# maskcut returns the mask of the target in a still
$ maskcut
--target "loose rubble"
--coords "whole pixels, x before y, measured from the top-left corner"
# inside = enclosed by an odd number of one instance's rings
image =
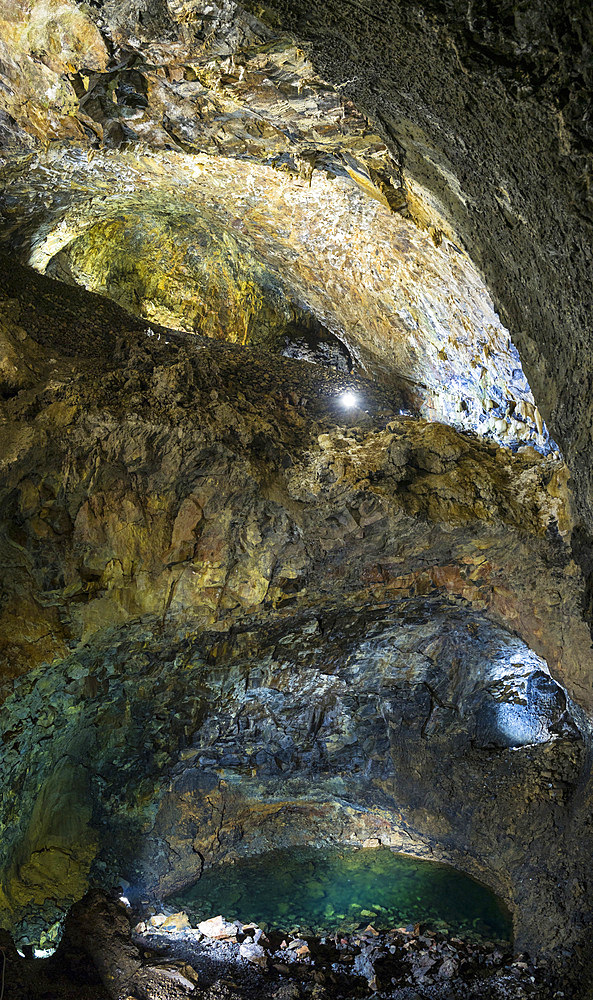
[[[224,981],[227,988],[241,989],[241,995],[249,995],[250,976],[257,968],[259,996],[268,996],[283,1000],[300,997],[329,998],[368,996],[401,1000],[472,998],[551,998],[559,995],[546,983],[544,971],[535,967],[526,955],[513,955],[508,945],[502,942],[477,942],[434,931],[419,924],[379,932],[370,924],[350,934],[335,934],[324,937],[303,937],[226,919],[221,914],[192,928],[186,914],[159,913],[137,924],[133,931],[133,941],[142,948],[170,958],[182,959],[199,970],[201,985],[211,987]],[[167,930],[177,923],[179,930]]]

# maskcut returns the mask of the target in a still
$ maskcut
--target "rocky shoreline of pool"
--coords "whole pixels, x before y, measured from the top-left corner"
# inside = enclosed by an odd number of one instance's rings
[[[515,1000],[563,997],[546,982],[545,971],[534,966],[526,956],[514,954],[509,942],[468,940],[418,924],[381,931],[370,924],[351,933],[313,937],[263,929],[255,924],[216,916],[192,926],[187,913],[163,910],[136,924],[131,935],[140,950],[186,963],[198,972],[198,985],[207,990],[204,997],[266,997],[282,1000],[370,997],[400,1000]]]
[[[350,933],[337,933],[321,937],[274,931],[219,915],[193,926],[185,911],[138,912],[101,890],[92,889],[69,910],[58,947],[49,958],[37,958],[19,953],[8,932],[0,931],[3,973],[12,1000],[151,1000],[156,996],[170,1000],[384,1000],[561,1000],[572,995],[548,979],[545,968],[534,966],[527,956],[516,954],[508,943],[468,940],[418,924],[379,931],[370,924]]]

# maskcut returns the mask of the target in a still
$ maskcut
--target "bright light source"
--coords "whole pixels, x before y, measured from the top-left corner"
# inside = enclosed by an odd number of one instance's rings
[[[354,407],[358,405],[358,398],[356,394],[352,392],[348,391],[341,394],[340,401],[342,405],[349,408]]]
[[[130,907],[130,903],[129,898],[124,895],[120,895],[119,898],[120,902],[122,902],[126,907]]]

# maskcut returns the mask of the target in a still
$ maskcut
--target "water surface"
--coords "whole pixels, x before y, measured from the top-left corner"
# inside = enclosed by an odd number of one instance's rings
[[[511,917],[506,907],[489,889],[447,865],[417,860],[382,848],[359,850],[349,848],[319,849],[305,847],[276,851],[206,869],[200,881],[172,900],[193,917],[200,920],[222,913],[226,918],[253,921],[266,928],[322,935],[338,931],[347,932],[371,923],[377,930],[420,923],[436,930],[448,930],[458,935],[494,940],[511,940],[512,930]]]

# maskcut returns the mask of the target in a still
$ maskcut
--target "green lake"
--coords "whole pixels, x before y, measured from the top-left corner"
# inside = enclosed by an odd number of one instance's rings
[[[246,922],[253,921],[265,928],[321,935],[338,931],[348,932],[371,923],[377,930],[419,923],[430,929],[452,932],[459,936],[510,941],[512,934],[511,916],[503,902],[484,886],[447,865],[417,860],[382,848],[359,850],[347,848],[331,849],[296,848],[276,851],[206,869],[200,881],[169,901],[183,909],[196,921],[220,914]]]

